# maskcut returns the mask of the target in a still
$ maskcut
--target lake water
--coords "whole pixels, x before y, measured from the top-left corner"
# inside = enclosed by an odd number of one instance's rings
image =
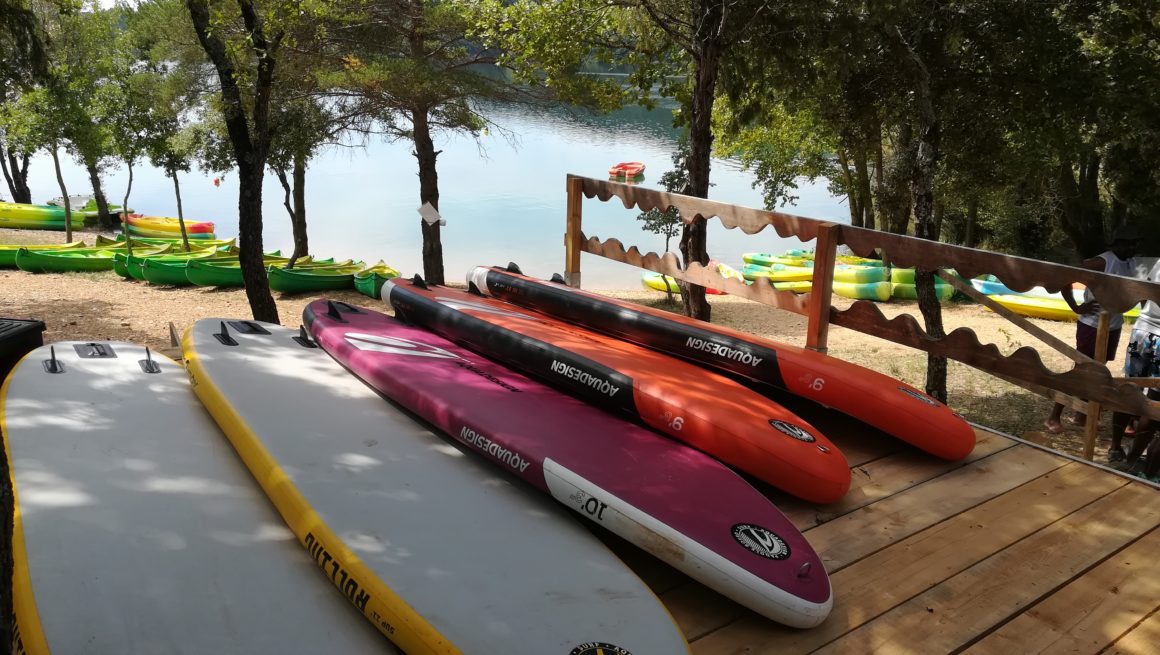
[[[647,167],[644,185],[653,184],[670,167],[677,134],[671,127],[671,107],[650,111],[634,106],[602,117],[556,109],[542,112],[503,106],[488,113],[499,127],[477,141],[457,134],[439,137],[440,210],[447,222],[442,232],[447,280],[459,280],[472,266],[517,262],[529,275],[546,276],[564,269],[565,175],[571,173],[604,179],[609,165],[621,161],[643,161]],[[306,201],[311,248],[315,255],[388,262],[406,275],[422,271],[417,168],[410,143],[373,140],[361,148],[334,147],[312,160],[307,175]],[[180,175],[185,216],[193,220],[212,220],[220,237],[237,236],[236,175],[227,173],[219,188],[212,185],[213,176],[196,171]],[[625,210],[618,200],[605,204],[594,199],[583,202],[584,230],[589,236],[616,237],[643,250],[663,251],[663,237],[642,231],[634,210]],[[710,221],[709,255],[739,267],[741,253],[801,247],[799,241],[782,239],[769,229],[755,236],[722,228],[718,221]],[[158,169],[139,164],[129,205],[137,211],[153,215],[176,216],[172,183]],[[711,199],[760,208],[762,196],[752,186],[752,176],[732,161],[713,160]],[[278,178],[268,174],[264,189],[264,245],[268,249],[292,247],[291,228]],[[784,210],[800,215],[848,223],[848,212],[843,199],[831,196],[824,182],[801,181],[796,204]],[[581,263],[585,288],[639,288],[639,270],[584,253]],[[34,202],[42,202],[59,195],[49,156],[39,155],[29,169]],[[62,161],[67,185],[72,194],[88,192],[87,174],[75,163]],[[120,203],[128,177],[124,168],[110,171],[103,176],[111,201]]]

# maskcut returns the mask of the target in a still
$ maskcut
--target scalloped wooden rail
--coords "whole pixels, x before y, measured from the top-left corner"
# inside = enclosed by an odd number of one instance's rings
[[[838,242],[865,257],[877,248],[889,253],[891,261],[901,266],[920,266],[927,269],[952,268],[967,278],[988,274],[994,275],[1013,291],[1026,291],[1035,286],[1043,286],[1050,292],[1057,293],[1077,282],[1085,284],[1103,307],[1113,312],[1124,312],[1145,299],[1160,302],[1160,284],[1124,278],[1064,265],[1017,257],[841,224]],[[817,238],[818,229],[827,221],[749,208],[609,181],[569,176],[581,182],[583,195],[608,202],[612,197],[620,198],[626,209],[637,208],[642,211],[677,207],[684,222],[689,223],[698,218],[716,218],[728,229],[740,229],[747,234],[756,234],[770,226],[783,238],[793,236],[805,242]]]
[[[872,302],[859,301],[843,311],[822,303],[812,303],[826,322],[811,316],[810,296],[777,291],[769,285],[746,285],[694,263],[688,270],[681,270],[673,254],[642,253],[634,246],[627,249],[618,239],[586,238],[581,231],[580,195],[606,202],[617,196],[626,209],[650,210],[676,207],[686,224],[700,218],[717,218],[727,228],[755,234],[770,226],[781,236],[808,241],[827,233],[825,248],[819,243],[818,257],[826,264],[837,244],[845,244],[862,257],[879,248],[890,255],[893,264],[934,269],[952,268],[968,278],[986,273],[993,274],[1014,291],[1025,291],[1038,284],[1055,293],[1075,282],[1086,283],[1102,306],[1111,311],[1124,311],[1144,299],[1160,302],[1160,284],[1112,276],[1062,265],[1026,259],[775,212],[742,207],[620,183],[569,175],[566,182],[569,194],[568,233],[565,238],[568,251],[569,273],[578,275],[580,250],[804,315],[820,326],[823,351],[825,324],[837,325],[961,362],[1019,383],[1026,388],[1054,390],[1100,403],[1106,408],[1160,419],[1160,403],[1149,403],[1134,384],[1114,380],[1106,366],[1092,361],[1079,361],[1072,370],[1057,374],[1046,367],[1035,348],[1024,347],[1004,356],[996,344],[982,344],[972,329],[958,328],[942,339],[934,339],[922,329],[913,316],[905,314],[888,320]]]
[[[807,295],[800,295],[787,291],[778,291],[768,284],[758,284],[748,285],[737,279],[723,277],[714,269],[706,268],[695,262],[687,270],[681,269],[675,256],[671,252],[661,256],[654,252],[642,254],[635,245],[626,250],[618,239],[612,238],[602,241],[596,236],[590,238],[584,237],[581,243],[581,250],[593,254],[703,286],[804,315],[807,314]]]

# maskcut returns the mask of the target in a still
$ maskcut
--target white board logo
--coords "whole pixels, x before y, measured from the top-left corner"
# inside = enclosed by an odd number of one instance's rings
[[[420,357],[448,359],[460,359],[457,355],[432,345],[400,338],[351,332],[344,335],[346,342],[358,350]]]
[[[632,655],[628,650],[614,645],[603,642],[587,642],[578,646],[570,651],[569,655]]]
[[[524,313],[473,301],[437,296],[436,295],[435,300],[447,307],[458,310],[472,310],[487,313],[530,320],[533,320],[533,317]]]
[[[932,406],[938,406],[939,403],[926,395],[908,388],[899,386],[898,390],[911,397]]]
[[[779,431],[797,440],[804,442],[811,443],[816,441],[815,437],[803,428],[780,420],[770,419],[769,424]]]
[[[743,523],[732,526],[732,535],[736,541],[748,550],[764,558],[775,560],[784,560],[790,556],[790,548],[783,539],[771,531],[758,525]]]

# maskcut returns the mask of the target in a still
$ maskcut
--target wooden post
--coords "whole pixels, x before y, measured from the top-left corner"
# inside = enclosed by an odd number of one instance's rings
[[[581,178],[568,176],[566,184],[567,196],[567,208],[566,231],[564,236],[566,256],[564,279],[569,286],[576,288],[581,287],[581,276],[580,263],[581,257],[583,182]]]
[[[1085,425],[1085,439],[1083,457],[1090,461],[1094,459],[1094,449],[1099,427],[1099,420],[1101,411],[1099,402],[1088,402]],[[1101,311],[1099,317],[1097,328],[1094,359],[1101,364],[1107,361],[1107,348],[1109,336],[1109,328],[1110,314],[1106,311]]]
[[[840,226],[832,223],[824,223],[818,227],[816,246],[814,258],[813,277],[807,315],[808,319],[806,342],[806,348],[823,353],[827,352],[828,331],[833,279]]]

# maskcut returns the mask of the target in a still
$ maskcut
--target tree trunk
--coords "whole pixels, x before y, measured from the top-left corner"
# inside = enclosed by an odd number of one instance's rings
[[[85,166],[89,176],[98,211],[98,225],[103,229],[113,229],[113,221],[109,213],[108,203],[101,184],[100,174],[95,161],[85,160]]]
[[[839,148],[837,153],[840,170],[847,195],[847,201],[851,219],[851,226],[856,227],[863,227],[863,222],[864,210],[861,204],[861,199],[858,194],[854,179],[850,169],[850,162],[845,148]]]
[[[1081,258],[1092,257],[1105,249],[1105,239],[1102,208],[1099,196],[1098,181],[1100,157],[1093,153],[1083,153],[1077,161],[1068,156],[1063,157],[1057,171],[1057,188],[1060,198],[1058,213],[1061,226],[1071,239]]]
[[[935,212],[934,184],[939,153],[940,125],[935,108],[930,74],[923,61],[905,41],[899,32],[899,37],[908,52],[913,68],[915,87],[914,97],[918,116],[917,142],[912,154],[910,182],[915,220],[915,237],[935,241],[939,238]],[[919,308],[924,318],[927,333],[932,338],[942,340],[945,336],[940,303],[936,295],[934,271],[917,267],[915,277],[916,291]],[[947,358],[928,353],[928,359],[925,389],[927,394],[943,403],[947,403]]]
[[[62,194],[65,212],[65,243],[72,242],[72,216],[71,203],[61,170],[57,151],[58,147],[55,142],[50,146],[57,180]]]
[[[868,167],[868,156],[866,144],[862,142],[854,151],[854,164],[857,177],[857,185],[856,194],[859,198],[859,203],[862,213],[862,226],[868,229],[876,229],[876,224],[873,199],[871,193],[871,185]]]
[[[249,43],[258,63],[253,85],[254,95],[249,106],[253,125],[251,129],[231,58],[223,41],[210,31],[210,11],[206,0],[186,0],[186,5],[200,43],[217,70],[221,88],[222,110],[239,173],[239,210],[240,264],[248,300],[255,320],[279,323],[277,308],[272,296],[264,267],[262,236],[262,185],[269,145],[269,109],[276,60],[272,51],[277,47],[278,37],[272,45],[267,41],[253,0],[238,0],[239,11],[249,34]]]
[[[121,231],[124,237],[128,255],[133,257],[133,251],[131,238],[128,231],[128,204],[133,182],[133,164],[132,160],[127,160],[127,165],[129,178],[123,200],[122,209]]]
[[[309,248],[306,219],[305,198],[305,186],[306,156],[300,152],[296,152],[294,156],[293,183],[294,211],[291,217],[294,243],[294,251],[291,259],[291,263],[309,254]]]
[[[687,162],[689,177],[688,195],[707,199],[710,183],[711,153],[713,138],[711,121],[721,53],[713,35],[706,35],[699,45],[692,96],[692,107],[690,123],[690,147]],[[704,265],[708,264],[707,245],[707,224],[703,217],[683,225],[680,248],[685,268],[694,262]],[[707,301],[704,287],[679,282],[684,300],[684,309],[687,316],[708,322],[711,317],[711,307]],[[707,15],[703,20],[710,25],[716,23]]]
[[[911,174],[914,169],[916,152],[911,124],[904,119],[898,128],[898,133],[889,158],[885,163],[885,170],[880,197],[880,213],[884,225],[891,233],[906,234],[909,225],[912,204],[909,190]]]
[[[414,154],[418,161],[421,204],[429,203],[438,210],[439,196],[436,160],[441,151],[436,151],[431,137],[428,120],[428,108],[423,107],[412,110],[413,133],[415,148]],[[432,224],[420,218],[423,240],[422,248],[424,276],[427,282],[441,285],[445,283],[443,257],[440,230],[440,226],[437,222]]]
[[[977,196],[972,195],[968,199],[967,204],[965,233],[963,245],[970,248],[976,247],[977,231],[977,224],[978,208],[979,202]]]
[[[265,166],[239,166],[239,260],[244,283],[255,320],[279,323],[277,308],[270,290],[264,262],[262,226],[262,180]]]
[[[183,209],[178,174],[176,168],[170,168],[168,172],[174,184],[176,204],[180,231],[184,251],[189,253],[190,249],[189,239],[184,220]]]
[[[28,168],[30,157],[26,154],[22,154],[19,162],[11,150],[4,148],[0,145],[0,167],[3,171],[10,193],[13,202],[31,204],[31,193],[28,183]]]

